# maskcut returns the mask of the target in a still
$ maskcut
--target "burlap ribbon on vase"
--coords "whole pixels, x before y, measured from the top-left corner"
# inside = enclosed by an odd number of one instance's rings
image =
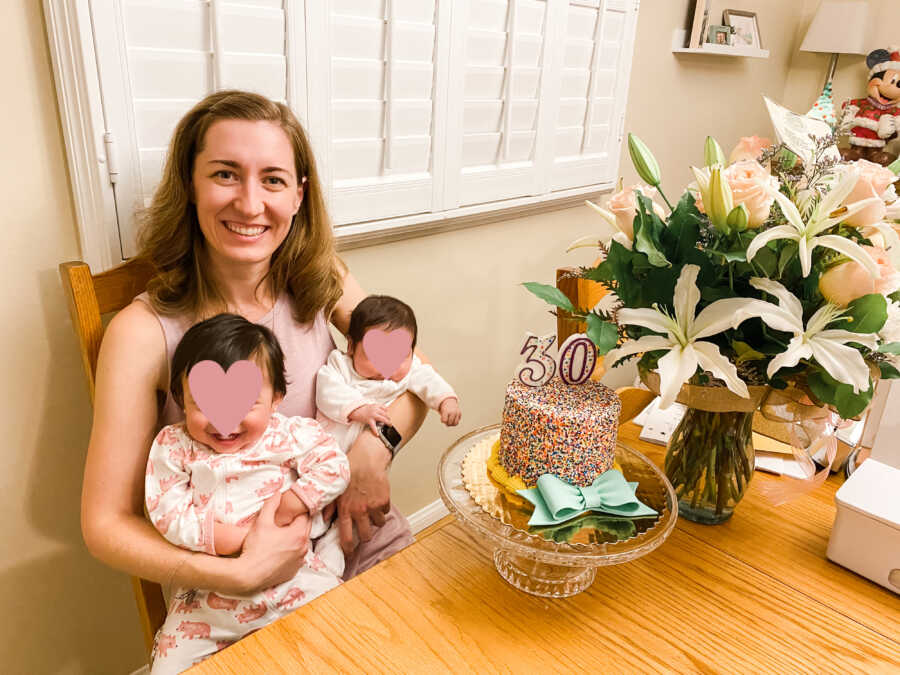
[[[783,390],[777,390],[765,385],[748,385],[749,398],[741,397],[723,386],[707,386],[683,384],[676,398],[677,402],[690,408],[715,413],[742,412],[752,413],[759,410],[766,419],[786,425],[790,430],[792,454],[807,475],[807,479],[796,479],[782,476],[782,482],[759,484],[759,490],[775,505],[786,503],[821,486],[828,477],[837,455],[837,429],[848,424],[826,406],[817,405],[803,389],[793,387]],[[638,370],[642,381],[656,395],[660,395],[660,377],[657,372]],[[823,470],[816,472],[816,465],[812,458],[823,451],[827,465]]]
[[[676,399],[677,402],[687,407],[708,412],[720,413],[731,412],[753,412],[758,409],[768,394],[770,387],[754,385],[748,387],[750,398],[744,398],[732,392],[724,386],[707,386],[683,384]],[[660,377],[657,372],[640,370],[640,376],[643,383],[655,394],[660,396]]]

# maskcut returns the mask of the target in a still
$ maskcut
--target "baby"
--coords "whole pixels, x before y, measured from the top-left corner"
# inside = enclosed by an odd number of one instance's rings
[[[344,491],[349,479],[349,462],[332,437],[315,420],[298,417],[288,418],[274,411],[286,393],[284,356],[275,336],[266,328],[233,314],[222,314],[197,324],[187,331],[174,352],[171,369],[171,395],[185,411],[185,422],[161,429],[150,450],[145,481],[146,508],[155,527],[169,541],[181,547],[214,555],[237,554],[265,501],[281,492],[275,520],[281,526],[304,514],[311,518],[310,545],[304,564],[293,579],[248,597],[229,596],[206,590],[178,588],[170,602],[167,619],[155,638],[152,674],[177,673],[338,585],[345,566],[336,527],[327,528],[320,511]],[[198,405],[190,389],[189,374],[196,364],[208,360],[219,364],[225,372],[237,361],[248,360],[260,367],[263,383],[257,399],[236,429],[215,429]]]
[[[367,296],[351,313],[346,354],[336,349],[331,352],[326,363],[318,370],[316,400],[320,422],[336,438],[342,450],[347,451],[365,425],[385,442],[393,455],[400,440],[393,429],[386,407],[404,392],[410,391],[440,413],[442,422],[448,426],[456,426],[461,418],[458,398],[448,383],[436,373],[433,367],[422,363],[414,353],[417,336],[417,323],[412,309],[400,300],[386,296]],[[389,367],[396,367],[393,373],[384,373],[385,361],[376,354],[367,354],[364,342],[372,347],[374,341],[365,339],[371,330],[379,331],[382,345],[402,341],[405,354],[396,355]],[[402,339],[395,331],[403,331]]]

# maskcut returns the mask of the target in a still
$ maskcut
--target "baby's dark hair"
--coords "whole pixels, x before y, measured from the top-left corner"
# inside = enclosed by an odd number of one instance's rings
[[[370,328],[377,326],[384,326],[389,329],[406,328],[412,333],[412,348],[415,348],[417,340],[417,325],[415,315],[410,306],[398,299],[383,295],[370,295],[361,301],[351,313],[348,337],[354,345],[361,343],[366,332]]]
[[[170,387],[173,398],[179,407],[184,407],[183,379],[198,362],[209,360],[216,362],[226,371],[235,362],[246,359],[252,360],[257,359],[264,365],[275,395],[285,396],[287,385],[283,353],[276,337],[268,328],[251,322],[237,314],[223,313],[196,324],[185,333],[175,350],[171,366]]]

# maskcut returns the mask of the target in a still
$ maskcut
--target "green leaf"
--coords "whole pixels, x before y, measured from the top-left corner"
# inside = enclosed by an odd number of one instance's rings
[[[885,298],[882,294],[873,293],[859,298],[849,303],[845,316],[852,320],[841,322],[841,328],[858,333],[875,333],[882,329],[887,318],[887,303]]]
[[[670,263],[660,249],[661,245],[660,236],[665,225],[658,216],[654,213],[651,200],[638,192],[637,196],[639,207],[634,220],[634,248],[646,255],[650,263],[657,267],[669,267]]]
[[[878,352],[891,354],[900,355],[900,342],[894,342],[881,345],[878,350]]]
[[[736,363],[739,364],[746,361],[761,360],[767,358],[765,355],[755,350],[748,344],[742,341],[732,340],[732,347],[735,351],[737,355]]]
[[[721,251],[709,249],[709,251],[723,258],[727,262],[746,262],[746,250],[742,249],[730,251]]]
[[[607,261],[602,261],[597,267],[584,270],[582,274],[582,278],[598,282],[609,282],[615,280],[612,267]]]
[[[554,305],[571,313],[576,313],[576,310],[569,299],[557,287],[535,282],[525,282],[522,284],[528,290],[539,298],[550,304]]]
[[[769,278],[775,277],[778,264],[778,257],[772,249],[767,245],[759,250],[753,260],[753,264],[762,271],[765,276]]]
[[[887,296],[889,297],[888,298],[894,302],[900,302],[900,291],[897,291]]]
[[[778,259],[778,276],[779,278],[783,277],[785,270],[790,262],[797,256],[799,248],[798,243],[792,240],[788,240],[783,246]]]
[[[599,355],[604,355],[616,346],[618,339],[618,330],[616,324],[608,321],[605,321],[595,314],[592,313],[587,315],[587,336],[597,347]]]
[[[667,227],[661,232],[661,240],[670,261],[676,264],[688,263],[692,254],[699,252],[696,247],[699,235],[702,216],[697,208],[693,195],[689,192],[685,192],[669,217]]]
[[[884,379],[900,379],[900,370],[888,363],[880,363],[879,366],[881,373],[881,377]]]
[[[854,394],[851,386],[837,381],[824,371],[814,371],[808,378],[808,382],[811,392],[822,402],[833,405],[843,419],[851,419],[862,413],[870,403],[874,390],[874,385],[870,386],[868,391]]]

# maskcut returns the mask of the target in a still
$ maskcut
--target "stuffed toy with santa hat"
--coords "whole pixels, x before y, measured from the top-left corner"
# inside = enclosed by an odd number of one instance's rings
[[[890,164],[898,157],[886,151],[885,147],[889,141],[897,137],[900,130],[900,47],[873,50],[867,57],[866,62],[869,69],[869,78],[866,97],[843,102],[841,127],[850,128],[849,148],[841,151],[845,160],[853,161],[861,158],[884,165]]]

